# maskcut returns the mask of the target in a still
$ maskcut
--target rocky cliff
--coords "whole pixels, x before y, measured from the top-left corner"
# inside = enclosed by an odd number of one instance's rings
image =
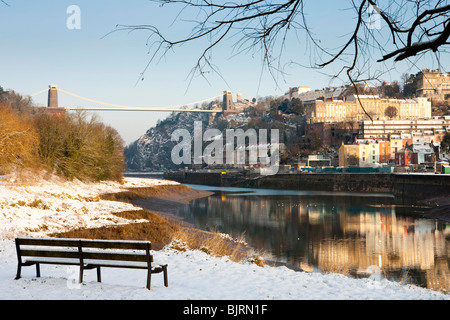
[[[174,164],[171,160],[171,152],[173,148],[178,142],[171,140],[172,132],[178,129],[187,129],[193,138],[194,125],[195,121],[201,121],[204,127],[206,127],[212,115],[208,113],[183,113],[173,113],[164,120],[157,123],[155,127],[151,128],[142,136],[137,140],[128,146],[125,150],[126,161],[127,169],[133,171],[151,171],[172,170],[177,169],[181,166]]]
[[[298,145],[302,132],[302,124],[305,120],[304,116],[295,114],[288,110],[283,110],[290,113],[281,112],[282,104],[265,102],[258,105],[249,105],[227,113],[207,113],[185,112],[171,113],[164,121],[159,121],[155,127],[151,128],[142,136],[126,148],[125,152],[127,169],[131,171],[154,171],[175,170],[186,167],[185,164],[178,165],[174,164],[171,158],[172,149],[181,141],[172,141],[172,133],[178,129],[184,129],[188,131],[191,137],[191,148],[193,144],[195,122],[201,122],[203,133],[208,129],[216,129],[222,132],[222,138],[226,136],[225,129],[256,129],[279,129],[279,142],[285,145]],[[207,109],[221,108],[220,102],[215,102],[201,108]],[[295,161],[298,161],[298,152],[294,152]],[[203,148],[209,143],[203,141]]]

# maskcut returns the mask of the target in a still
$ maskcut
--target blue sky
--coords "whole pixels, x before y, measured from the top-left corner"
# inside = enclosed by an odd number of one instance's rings
[[[240,92],[246,98],[282,95],[289,87],[304,85],[317,89],[331,85],[342,85],[341,81],[330,83],[330,77],[315,70],[294,65],[287,69],[287,74],[276,83],[267,71],[262,73],[260,55],[242,54],[232,57],[227,43],[213,51],[213,61],[220,69],[225,80],[214,74],[207,74],[208,82],[199,77],[190,82],[187,78],[202,48],[199,44],[187,45],[168,54],[164,59],[151,65],[144,76],[143,82],[138,80],[150,57],[146,44],[148,33],[142,31],[133,33],[117,32],[105,36],[116,28],[116,24],[150,24],[162,27],[169,36],[180,37],[189,28],[188,24],[172,23],[178,11],[168,6],[161,7],[147,0],[116,1],[52,0],[48,1],[6,0],[9,6],[0,3],[0,44],[0,86],[6,89],[12,89],[23,95],[30,95],[45,89],[51,84],[78,95],[105,102],[136,107],[163,107],[188,103],[219,95],[225,90],[231,90],[235,93]],[[333,47],[334,42],[342,40],[352,22],[351,11],[341,10],[337,6],[341,1],[319,1],[308,3],[313,30]],[[169,113],[143,112],[99,112],[100,119],[118,130],[127,144],[137,139],[160,119],[165,118]],[[285,54],[285,61],[294,60],[305,65],[309,63],[309,51],[303,35],[289,39]],[[71,5],[78,5],[81,11],[81,30],[69,30],[65,22],[70,16],[66,9]],[[61,93],[59,97],[60,106],[99,106]],[[415,73],[419,71],[404,64],[384,76],[386,81],[399,80],[402,72]],[[47,97],[45,93],[33,98],[36,103],[46,105]],[[436,67],[437,65],[420,63],[417,68]]]

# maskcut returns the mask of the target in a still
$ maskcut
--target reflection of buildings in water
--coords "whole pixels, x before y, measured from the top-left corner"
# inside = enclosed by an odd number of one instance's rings
[[[426,271],[427,287],[432,288],[443,291],[450,294],[450,272],[449,268],[448,259],[444,258],[436,259],[435,268],[429,269]]]
[[[323,218],[328,212],[325,207],[324,205],[311,204],[306,207],[306,210],[309,224],[314,225],[318,225],[322,223]]]
[[[319,269],[325,272],[336,272],[345,274],[349,274],[352,270],[366,266],[367,267],[371,265],[377,264],[377,257],[369,257],[364,254],[364,240],[359,238],[355,239],[344,239],[337,241],[333,239],[327,239],[320,241],[316,250],[318,266]]]
[[[251,196],[247,197],[241,195],[234,197],[230,195],[225,198],[221,197],[210,197],[208,201],[208,207],[214,208],[211,218],[215,216],[218,218],[248,224],[253,224],[268,227],[283,227],[290,222],[293,212],[298,212],[300,216],[305,209],[303,205],[297,201],[292,201],[288,202],[284,201],[274,201],[273,198]]]
[[[366,241],[366,250],[368,255],[380,254],[384,257],[383,261],[387,266],[397,268],[401,267],[416,268],[424,270],[431,268],[434,264],[435,245],[434,236],[434,226],[428,224],[426,220],[421,221],[422,231],[414,230],[411,229],[412,224],[409,219],[398,219],[395,214],[391,216],[377,215],[372,216],[366,215],[361,216],[362,226]]]
[[[356,239],[330,240],[320,240],[317,250],[317,256],[318,268],[326,272],[335,272],[348,273],[352,271],[363,273],[371,266],[378,266],[386,275],[397,270],[417,270],[424,273],[427,281],[427,287],[440,290],[450,290],[450,278],[448,260],[447,243],[442,231],[436,229],[432,220],[415,220],[398,217],[394,213],[389,215],[379,213],[375,214],[362,213],[358,215],[348,215],[341,211],[341,227],[348,232],[360,235]]]
[[[448,242],[443,231],[436,228],[434,221],[397,216],[393,206],[380,206],[366,207],[336,202],[326,203],[298,198],[287,198],[279,199],[261,196],[238,196],[229,195],[225,197],[209,197],[206,205],[208,212],[208,225],[213,226],[221,225],[223,233],[245,232],[245,236],[252,239],[252,245],[258,248],[270,248],[275,256],[285,259],[287,263],[311,269],[313,265],[325,272],[337,272],[348,274],[362,275],[372,266],[380,268],[387,277],[404,273],[408,270],[417,273],[426,280],[428,288],[449,290],[450,286]]]

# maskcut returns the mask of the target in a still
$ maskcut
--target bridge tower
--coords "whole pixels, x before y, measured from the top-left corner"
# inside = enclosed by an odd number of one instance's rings
[[[48,107],[53,108],[58,108],[58,90],[56,85],[49,85],[48,96]]]
[[[53,115],[57,115],[59,116],[64,114],[65,113],[65,109],[63,108],[59,108],[58,103],[58,90],[56,85],[49,85],[48,96],[48,105],[46,109],[46,112]]]
[[[223,111],[229,111],[234,110],[234,104],[232,98],[232,92],[230,91],[224,91],[223,96]]]

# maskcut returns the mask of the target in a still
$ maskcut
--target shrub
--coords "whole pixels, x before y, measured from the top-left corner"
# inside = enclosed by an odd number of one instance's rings
[[[124,154],[124,143],[116,130],[102,123],[94,116],[89,118],[82,112],[59,115],[52,115],[47,113],[41,108],[35,108],[30,98],[25,98],[13,91],[5,91],[0,86],[0,174],[9,173],[18,169],[43,168],[67,178],[92,181],[109,180],[122,180],[122,172],[125,167]]]
[[[63,116],[56,116],[45,114],[40,114],[35,116],[35,124],[40,136],[39,153],[42,162],[47,169],[56,171],[56,173],[64,176],[70,179],[76,179],[93,181],[108,180],[120,180],[122,177],[122,171],[124,168],[123,142],[116,130],[100,122],[94,117],[87,119],[86,114],[80,112],[73,114],[66,114]]]
[[[27,167],[35,167],[38,157],[37,151],[39,140],[38,135],[32,123],[26,119],[22,119],[10,108],[3,103],[0,107],[0,170],[4,173],[8,173],[12,170]]]

